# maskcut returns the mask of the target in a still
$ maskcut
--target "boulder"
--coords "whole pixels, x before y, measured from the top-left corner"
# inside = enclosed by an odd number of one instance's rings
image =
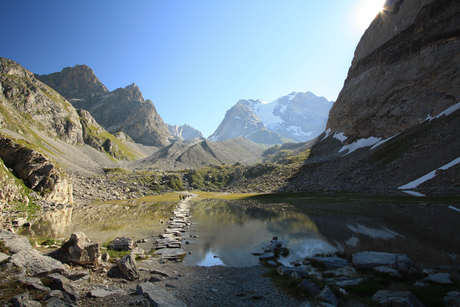
[[[345,259],[337,257],[314,257],[309,260],[325,265],[323,266],[325,266],[327,270],[345,267],[345,266],[349,265],[349,262]]]
[[[413,263],[406,255],[397,254],[382,252],[373,252],[366,251],[353,254],[352,259],[352,264],[358,269],[372,269],[379,266],[387,266],[402,272],[405,272],[415,265]]]
[[[58,273],[67,275],[67,271],[63,264],[57,260],[45,255],[34,249],[26,249],[19,252],[15,254],[10,257],[10,262],[11,262],[18,267],[30,271],[33,276],[43,277],[51,273]]]
[[[304,290],[305,290],[310,297],[314,297],[321,293],[321,290],[317,285],[306,279],[305,278],[297,287]]]
[[[28,238],[26,236],[22,236],[9,231],[4,230],[0,230],[0,241],[4,241],[4,246],[7,247],[10,253],[14,254],[24,249],[32,249],[32,247],[30,243]]]
[[[443,300],[446,303],[450,306],[460,306],[460,292],[458,291],[452,291],[447,293]]]
[[[41,307],[42,305],[38,301],[30,300],[29,299],[29,295],[27,292],[13,297],[10,301],[14,307]]]
[[[9,258],[9,256],[5,254],[0,252],[0,264],[7,261]]]
[[[379,274],[382,274],[397,278],[402,278],[402,276],[398,273],[400,272],[392,268],[384,266],[373,267],[373,271]]]
[[[436,273],[438,274],[433,274],[426,277],[421,281],[426,282],[432,282],[442,284],[452,284],[451,278],[452,276],[448,273]]]
[[[132,281],[136,279],[139,279],[140,275],[138,268],[136,263],[134,254],[130,253],[122,258],[117,262],[117,266],[123,274],[127,279]]]
[[[332,305],[337,307],[339,304],[339,300],[333,292],[327,285],[320,293],[317,297],[331,304]]]
[[[65,261],[75,263],[81,265],[98,265],[101,261],[101,254],[99,244],[88,239],[85,234],[81,232],[72,233],[70,238],[61,248]]]
[[[134,241],[130,237],[124,236],[122,237],[116,237],[108,246],[109,249],[117,250],[126,251],[132,250],[134,247]]]
[[[378,290],[371,299],[377,302],[384,306],[388,306],[389,307],[393,306],[416,307],[425,307],[425,305],[418,300],[411,292],[405,291],[400,291]]]
[[[76,303],[80,300],[79,292],[77,288],[75,288],[70,280],[64,276],[61,275],[61,274],[53,273],[46,276],[46,280],[48,280],[50,284],[50,288],[53,290],[58,290],[62,291],[64,297],[64,301],[71,304]]]
[[[46,305],[48,307],[80,307],[76,304],[67,302],[59,298],[55,297],[54,297],[50,299]]]
[[[39,278],[33,277],[21,277],[15,281],[18,283],[30,287],[31,287],[41,291],[48,292],[52,289],[49,288],[44,286],[42,282]]]
[[[137,285],[137,292],[138,294],[146,296],[152,304],[154,306],[182,307],[186,307],[186,304],[173,296],[165,290],[162,289],[149,282],[145,282]]]

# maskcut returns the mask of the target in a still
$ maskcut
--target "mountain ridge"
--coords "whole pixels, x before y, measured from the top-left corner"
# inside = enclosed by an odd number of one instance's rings
[[[223,120],[217,129],[209,138],[210,140],[219,141],[234,137],[243,136],[248,138],[258,143],[268,146],[280,144],[291,141],[300,142],[308,141],[323,132],[326,126],[327,116],[332,103],[323,97],[319,97],[310,92],[293,92],[288,95],[282,96],[271,102],[267,102],[257,99],[240,100],[232,108],[228,110]]]

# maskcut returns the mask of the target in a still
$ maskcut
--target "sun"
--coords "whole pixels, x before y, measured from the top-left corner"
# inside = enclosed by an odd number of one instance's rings
[[[385,1],[383,0],[361,0],[358,4],[353,16],[353,22],[355,27],[360,30],[365,30],[370,24],[376,16],[382,9]]]

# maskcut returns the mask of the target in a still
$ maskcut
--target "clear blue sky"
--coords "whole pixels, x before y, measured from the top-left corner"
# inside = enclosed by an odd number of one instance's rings
[[[119,1],[114,0],[80,1],[31,1],[2,1],[0,24],[0,56],[14,60],[27,69],[38,74],[49,74],[77,64],[85,64],[92,68],[99,79],[110,90],[126,86],[134,82],[139,86],[145,99],[151,99],[165,122],[171,124],[188,124],[201,131],[206,138],[216,130],[226,111],[241,99],[259,99],[270,101],[294,91],[300,92],[310,91],[329,100],[336,100],[347,74],[355,48],[366,27],[355,23],[363,17],[369,23],[378,11],[366,12],[359,17],[357,13],[364,2],[384,2],[380,0],[141,0]]]

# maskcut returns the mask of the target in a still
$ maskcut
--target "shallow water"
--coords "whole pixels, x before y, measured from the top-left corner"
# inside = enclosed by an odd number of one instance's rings
[[[459,212],[448,207],[459,208],[457,204],[437,202],[427,203],[413,198],[387,199],[345,195],[327,196],[308,196],[294,195],[286,202],[263,200],[228,201],[219,199],[209,199],[193,203],[191,207],[192,225],[185,234],[190,244],[183,243],[184,250],[188,253],[182,262],[186,265],[200,265],[204,266],[219,265],[239,267],[251,266],[259,263],[258,257],[251,255],[269,244],[272,237],[277,236],[289,250],[289,255],[279,260],[286,265],[319,254],[332,254],[338,252],[349,254],[364,250],[382,251],[406,254],[416,262],[428,267],[432,265],[460,265]],[[153,203],[126,201],[118,204],[103,204],[53,211],[44,216],[23,234],[44,238],[68,238],[72,232],[83,231],[91,240],[104,244],[118,236],[128,235],[134,239],[149,239],[147,243],[139,244],[147,251],[153,248],[155,238],[167,228],[159,220],[168,220],[177,203]]]

